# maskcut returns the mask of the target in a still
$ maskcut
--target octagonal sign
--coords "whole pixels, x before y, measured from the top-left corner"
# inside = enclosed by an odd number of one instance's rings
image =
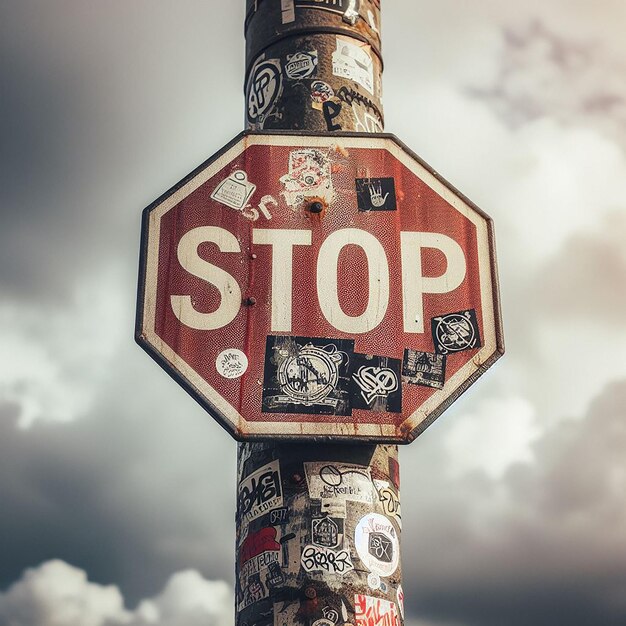
[[[309,135],[244,133],[144,211],[137,331],[137,341],[237,439],[291,438],[407,443],[415,438],[503,353],[491,220],[391,135]]]

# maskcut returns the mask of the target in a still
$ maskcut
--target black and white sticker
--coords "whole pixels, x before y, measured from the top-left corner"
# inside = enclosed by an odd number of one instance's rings
[[[284,67],[287,78],[294,80],[299,80],[314,77],[316,73],[318,64],[318,52],[315,50],[311,51],[298,51],[292,55],[288,55]]]
[[[354,344],[353,340],[340,340],[283,336],[267,336],[262,411],[272,413],[322,414],[351,415],[349,389],[349,364]]]
[[[352,358],[350,387],[352,408],[357,409],[398,413],[402,411],[402,388],[400,383],[401,379],[401,365],[400,360],[386,357],[358,354],[354,354]]]
[[[397,207],[394,178],[358,178],[356,181],[357,202],[359,211],[395,211]]]
[[[471,309],[432,318],[431,323],[432,334],[436,353],[442,355],[460,352],[480,347],[481,343],[477,318],[475,310]]]
[[[247,108],[247,116],[249,122],[262,128],[265,120],[272,110],[282,90],[282,74],[280,60],[276,59],[260,60],[254,65],[248,82],[246,98]]]
[[[445,382],[446,356],[443,354],[429,353],[405,348],[402,366],[402,381],[405,383],[419,385],[439,389],[443,389]]]

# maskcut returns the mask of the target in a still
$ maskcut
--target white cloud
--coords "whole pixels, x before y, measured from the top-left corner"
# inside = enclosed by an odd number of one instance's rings
[[[159,595],[142,601],[134,612],[125,609],[122,594],[115,585],[105,586],[89,582],[84,571],[59,560],[46,562],[35,568],[26,570],[21,579],[0,595],[0,625],[5,626],[233,626],[233,592],[225,582],[205,580],[197,571],[190,570],[174,574]]]
[[[0,306],[0,400],[20,406],[20,426],[26,428],[38,420],[69,422],[88,412],[103,380],[113,366],[113,359],[124,337],[129,335],[133,316],[125,316],[124,303],[118,268],[109,265],[97,276],[82,277],[82,283],[77,283],[70,301],[36,305],[7,301]]]
[[[0,623],[4,626],[103,626],[110,620],[121,624],[126,622],[128,616],[123,606],[123,600],[119,589],[114,586],[103,586],[91,583],[87,579],[86,573],[59,560],[45,562],[37,568],[27,570],[20,581],[11,586],[6,593],[0,594]]]

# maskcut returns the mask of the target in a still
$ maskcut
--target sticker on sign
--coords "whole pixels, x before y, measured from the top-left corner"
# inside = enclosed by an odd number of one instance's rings
[[[391,135],[299,136],[295,134],[244,133],[144,211],[137,333],[138,343],[238,439],[287,438],[408,443],[413,440],[503,353],[492,220]]]

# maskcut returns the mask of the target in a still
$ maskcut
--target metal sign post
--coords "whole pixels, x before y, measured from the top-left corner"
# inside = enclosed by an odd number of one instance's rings
[[[382,134],[380,0],[247,0],[245,108],[248,129],[144,211],[137,333],[138,343],[241,443],[238,450],[236,577],[236,626],[399,626],[405,620],[399,545],[402,525],[397,443],[410,443],[503,353],[492,221],[393,136]]]

